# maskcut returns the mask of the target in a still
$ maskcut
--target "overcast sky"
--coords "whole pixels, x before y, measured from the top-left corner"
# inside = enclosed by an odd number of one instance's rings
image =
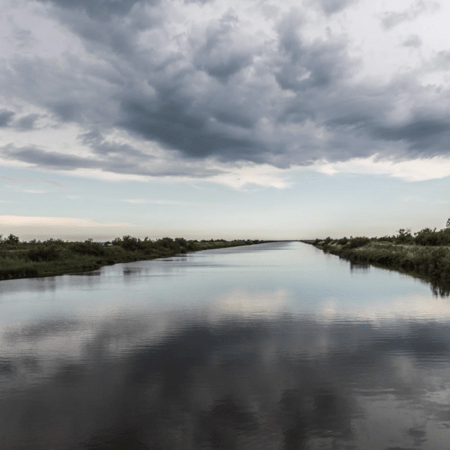
[[[0,235],[16,234],[22,239],[57,237],[65,239],[109,239],[127,234],[144,237],[308,239],[313,237],[378,236],[395,233],[399,228],[444,228],[450,213],[450,2],[441,1],[299,0],[270,1],[256,0],[3,0],[0,21]]]

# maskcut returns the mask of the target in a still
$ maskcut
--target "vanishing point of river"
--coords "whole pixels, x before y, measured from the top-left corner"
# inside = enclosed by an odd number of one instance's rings
[[[346,261],[300,242],[281,242],[205,251],[163,259],[108,266],[89,274],[0,282],[0,449],[5,450],[92,450],[315,449],[447,449],[450,445],[450,300],[433,296],[428,284],[404,275],[376,268],[355,269]]]

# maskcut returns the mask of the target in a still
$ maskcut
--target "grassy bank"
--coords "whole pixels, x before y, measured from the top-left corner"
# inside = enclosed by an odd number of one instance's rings
[[[397,236],[386,236],[379,238],[356,237],[336,239],[331,238],[301,241],[315,246],[325,252],[333,254],[357,264],[368,264],[401,272],[431,283],[433,294],[448,297],[450,293],[450,228],[438,231],[427,228],[413,235],[408,231],[400,229]]]
[[[80,273],[97,269],[105,265],[173,256],[178,253],[185,253],[202,250],[255,244],[265,242],[258,240],[235,240],[231,241],[219,240],[186,240],[182,238],[172,239],[168,237],[154,241],[147,238],[143,240],[128,236],[117,238],[112,242],[98,243],[89,240],[82,242],[68,242],[52,239],[42,242],[36,241],[22,242],[15,236],[11,235],[6,239],[0,239],[0,280],[22,278],[53,276],[58,275]]]

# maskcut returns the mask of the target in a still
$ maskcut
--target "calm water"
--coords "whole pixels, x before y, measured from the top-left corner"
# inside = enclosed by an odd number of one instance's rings
[[[292,242],[205,251],[173,258],[109,266],[87,275],[0,282],[0,448],[44,450],[145,449],[398,449],[447,449],[450,441],[450,300],[434,297],[426,284],[404,275],[375,268],[351,270],[350,263],[302,243]]]

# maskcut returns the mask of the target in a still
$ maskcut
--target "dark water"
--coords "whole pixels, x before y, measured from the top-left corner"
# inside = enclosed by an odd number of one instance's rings
[[[305,244],[294,242],[207,251],[167,259],[110,266],[89,275],[0,282],[0,449],[49,449],[146,449],[445,449],[450,448],[450,300],[433,297],[428,285],[403,275],[375,268],[352,270],[349,263]]]

